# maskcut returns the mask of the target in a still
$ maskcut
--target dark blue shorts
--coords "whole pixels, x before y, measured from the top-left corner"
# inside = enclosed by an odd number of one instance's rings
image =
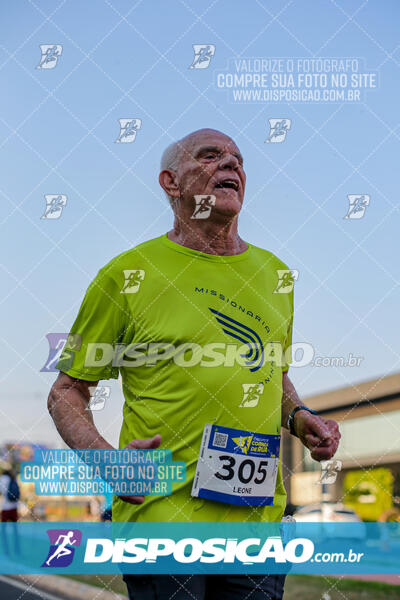
[[[285,577],[284,575],[185,575],[123,575],[124,580],[127,586],[130,600],[259,600],[282,600]]]

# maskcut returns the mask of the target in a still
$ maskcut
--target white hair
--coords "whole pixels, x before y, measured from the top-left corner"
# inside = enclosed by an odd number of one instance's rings
[[[182,147],[182,141],[178,140],[170,144],[164,151],[161,158],[160,165],[160,171],[169,170],[176,171],[179,161],[181,153]],[[165,193],[171,204],[177,199]]]
[[[180,155],[181,147],[181,142],[180,140],[170,144],[164,151],[161,158],[160,167],[161,171],[167,169],[176,170],[178,163]]]

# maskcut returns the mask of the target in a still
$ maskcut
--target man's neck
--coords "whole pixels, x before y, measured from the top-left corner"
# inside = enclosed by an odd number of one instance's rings
[[[237,221],[235,220],[225,226],[220,223],[205,222],[197,223],[193,220],[189,223],[175,220],[174,228],[167,233],[168,239],[185,247],[209,254],[216,255],[224,255],[229,256],[243,253],[249,246],[239,237],[237,229]]]

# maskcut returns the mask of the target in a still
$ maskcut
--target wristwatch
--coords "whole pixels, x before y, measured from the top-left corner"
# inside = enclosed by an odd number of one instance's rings
[[[317,411],[308,407],[301,405],[302,406],[297,406],[293,409],[288,418],[287,426],[291,434],[297,437],[297,435],[294,428],[294,417],[297,412],[301,410],[305,410],[312,414],[317,415],[318,413]]]

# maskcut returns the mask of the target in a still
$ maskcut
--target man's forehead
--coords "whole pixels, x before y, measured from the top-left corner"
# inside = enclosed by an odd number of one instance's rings
[[[192,133],[186,138],[185,149],[192,154],[194,152],[200,148],[203,147],[213,146],[232,151],[239,152],[239,150],[235,142],[228,136],[219,131],[209,130],[200,131]]]

